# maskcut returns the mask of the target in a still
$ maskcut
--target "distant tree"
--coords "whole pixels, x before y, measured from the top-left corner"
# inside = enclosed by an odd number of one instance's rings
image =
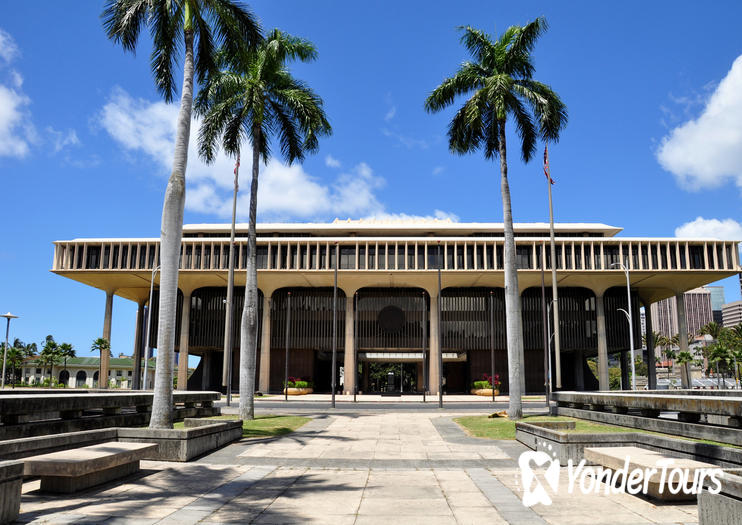
[[[76,357],[76,352],[71,344],[67,343],[63,343],[59,345],[59,350],[61,354],[64,361],[64,370],[67,371],[67,360]]]
[[[61,361],[62,357],[59,346],[51,335],[48,335],[43,344],[44,345],[35,362],[42,368],[42,383],[44,382],[45,376],[45,370],[49,368],[50,380],[53,368],[53,367]]]
[[[717,322],[711,321],[699,329],[699,335],[709,335],[715,342],[719,338],[722,328]]]
[[[102,361],[102,355],[104,352],[108,352],[110,357],[111,354],[110,349],[110,344],[108,340],[104,338],[98,338],[94,340],[91,346],[91,350],[100,354]],[[100,386],[102,381],[105,381],[107,386],[108,378],[101,377],[101,369],[99,363],[99,378],[98,385]]]
[[[681,378],[682,388],[691,388],[692,384],[691,382],[690,371],[689,365],[694,361],[694,359],[691,353],[687,351],[682,351],[677,354],[677,362],[681,367]]]

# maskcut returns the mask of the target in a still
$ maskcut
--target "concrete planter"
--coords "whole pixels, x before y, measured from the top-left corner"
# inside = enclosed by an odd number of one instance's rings
[[[24,465],[22,461],[0,461],[0,524],[10,523],[16,520],[19,514],[21,497],[22,482]]]
[[[740,516],[742,516],[742,477],[725,471],[720,478],[722,489],[718,494],[711,494],[708,490],[711,486],[707,479],[704,483],[704,490],[698,494],[698,511],[699,525],[734,525],[739,523]]]
[[[290,387],[286,389],[284,389],[284,393],[288,395],[293,396],[304,395],[313,393],[313,388],[298,388]]]
[[[475,395],[488,397],[492,397],[493,394],[492,389],[471,389],[470,392],[471,394]],[[494,395],[496,396],[499,395],[499,389],[495,389]]]
[[[242,420],[227,420],[193,419],[186,418],[184,422],[186,428],[180,429],[118,428],[118,440],[124,442],[157,443],[160,447],[144,459],[185,462],[225,445],[242,437]]]

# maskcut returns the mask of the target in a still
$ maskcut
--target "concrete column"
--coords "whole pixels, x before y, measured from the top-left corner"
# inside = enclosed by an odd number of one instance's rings
[[[202,381],[201,390],[208,390],[209,386],[211,372],[212,358],[212,353],[207,351],[203,353],[201,358],[203,362],[202,371]]]
[[[429,366],[429,390],[432,396],[439,394],[439,377],[442,372],[439,367],[439,357],[441,350],[439,336],[439,327],[438,304],[439,299],[437,291],[433,293],[429,292],[430,298],[429,327],[429,357],[430,361]]]
[[[631,383],[629,378],[630,362],[630,353],[627,351],[623,351],[619,353],[620,359],[621,383],[621,388],[624,390],[631,390]]]
[[[131,388],[135,390],[139,390],[141,381],[141,370],[144,342],[144,324],[145,320],[144,311],[145,300],[138,303],[138,308],[136,318],[133,358],[134,363],[133,367]]]
[[[354,343],[355,336],[354,329],[354,321],[355,293],[350,293],[346,292],[345,334],[344,363],[344,385],[343,389],[345,394],[353,394],[356,385],[357,367]]]
[[[679,352],[689,352],[688,329],[684,298],[684,293],[680,292],[675,295],[679,334]],[[684,364],[681,368],[681,379],[683,388],[690,388],[689,366]]]
[[[605,318],[604,308],[603,293],[596,293],[596,314],[597,322],[598,356],[599,390],[606,391],[610,389],[608,366],[608,359],[607,342]]]
[[[258,384],[259,391],[265,394],[269,391],[270,385],[270,374],[271,358],[270,354],[271,346],[271,317],[270,313],[272,293],[265,292],[264,294],[261,327],[262,331],[261,338],[259,379]]]
[[[653,336],[653,329],[651,313],[651,304],[647,302],[644,303],[645,311],[646,337],[646,344],[647,348],[646,359],[648,370],[648,390],[656,390],[657,386],[656,379],[656,367],[655,344]]]
[[[575,350],[573,354],[574,364],[575,382],[575,386],[576,390],[581,391],[585,391],[584,374],[584,365],[583,354],[582,350]]]
[[[183,302],[181,320],[180,340],[179,345],[178,370],[177,390],[187,390],[188,370],[189,337],[191,300],[191,292],[187,290],[183,290]]]
[[[106,291],[106,298],[103,331],[102,337],[110,343],[111,339],[111,332],[112,312],[114,291]],[[101,352],[100,361],[100,370],[98,384],[99,388],[108,388],[108,378],[109,366],[110,352]]]

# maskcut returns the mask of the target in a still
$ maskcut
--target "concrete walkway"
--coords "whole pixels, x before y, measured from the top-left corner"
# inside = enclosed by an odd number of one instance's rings
[[[221,523],[426,524],[585,524],[696,523],[696,505],[656,505],[650,501],[623,494],[613,496],[566,494],[566,473],[552,506],[523,507],[516,459],[526,448],[514,441],[489,441],[469,437],[450,419],[454,414],[441,415],[407,410],[398,412],[319,415],[298,431],[277,440],[242,440],[191,463],[142,462],[142,474],[71,497],[40,495],[37,481],[24,484],[21,520],[36,523],[171,523],[179,525],[194,523]]]

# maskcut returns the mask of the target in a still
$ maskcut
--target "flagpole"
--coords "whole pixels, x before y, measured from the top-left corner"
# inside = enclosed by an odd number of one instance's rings
[[[238,153],[234,170],[234,182],[233,199],[232,216],[229,251],[227,296],[226,301],[225,330],[223,358],[223,370],[222,385],[226,387],[226,405],[231,407],[232,393],[232,349],[233,345],[232,336],[233,312],[234,266],[234,252],[237,196],[239,188],[238,183],[239,176],[240,158]]]
[[[551,187],[554,183],[550,175],[550,168],[548,160],[548,144],[544,151],[544,171],[547,178],[549,205],[550,227],[551,275],[552,273],[552,293],[554,324],[554,337],[555,357],[556,379],[556,388],[562,388],[561,375],[560,348],[560,335],[559,316],[558,297],[557,274],[557,265],[554,226],[553,210],[552,191]]]

